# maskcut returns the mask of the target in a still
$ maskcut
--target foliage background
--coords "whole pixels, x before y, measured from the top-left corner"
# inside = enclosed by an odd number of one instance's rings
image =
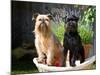
[[[35,48],[34,41],[35,38],[33,32],[32,34],[33,29],[34,31],[35,21],[32,21],[32,15],[36,13],[40,13],[45,14],[50,13],[53,17],[52,25],[52,29],[55,34],[61,42],[62,43],[64,35],[64,23],[62,18],[67,15],[71,13],[72,12],[76,14],[76,15],[80,17],[79,26],[79,33],[82,39],[82,42],[85,43],[90,43],[95,46],[95,42],[94,42],[96,39],[95,35],[96,33],[96,17],[95,19],[96,13],[96,6],[80,5],[62,4],[48,3],[34,2],[16,1],[11,1],[11,74],[13,75],[17,74],[30,73],[38,72],[38,71],[34,63],[33,62],[33,58],[38,56]],[[95,67],[95,63],[92,68],[89,69],[94,69]]]

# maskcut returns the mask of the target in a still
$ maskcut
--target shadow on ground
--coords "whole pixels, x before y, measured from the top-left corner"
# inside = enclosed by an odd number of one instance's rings
[[[29,50],[21,48],[17,48],[13,50],[12,51],[11,65],[11,75],[22,74],[29,74],[38,72],[38,70],[33,62],[33,58],[37,56],[35,52],[34,54],[34,50],[30,49],[32,50],[27,49]]]

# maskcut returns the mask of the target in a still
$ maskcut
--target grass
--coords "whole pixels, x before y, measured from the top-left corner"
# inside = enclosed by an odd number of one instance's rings
[[[12,64],[12,66],[11,70],[12,68],[11,75],[22,74],[29,74],[38,72],[38,70],[33,63],[34,62],[26,61],[22,61],[18,62],[14,62],[16,63]]]
[[[12,49],[12,55],[11,68],[11,75],[22,74],[29,74],[38,72],[38,70],[33,62],[33,60],[34,56],[30,55],[32,54],[35,54],[31,51],[31,53],[31,54],[29,52],[27,52],[31,50],[29,50],[27,50],[20,47],[17,47],[19,48],[15,48],[13,51]],[[26,55],[26,53],[27,53],[27,54]]]
[[[95,61],[90,68],[91,69],[96,69],[96,61]]]

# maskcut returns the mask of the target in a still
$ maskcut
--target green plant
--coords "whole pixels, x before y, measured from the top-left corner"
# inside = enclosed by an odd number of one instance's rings
[[[53,24],[53,28],[52,26],[53,31],[57,37],[60,41],[61,43],[63,41],[64,35],[64,23],[62,21],[59,25],[55,24]]]
[[[92,43],[93,38],[93,34],[94,32],[88,29],[86,29],[88,28],[84,26],[80,26],[79,31],[79,33],[81,37],[83,43],[87,44],[88,43]]]
[[[88,10],[85,10],[82,18],[79,22],[79,26],[78,30],[79,28],[79,33],[82,39],[82,42],[85,43],[92,43],[94,34],[94,32],[93,28],[95,24],[94,25],[95,19],[96,14],[95,16],[96,12],[96,8],[95,7],[91,7],[91,6],[86,9]]]
[[[96,13],[96,7],[89,6],[84,12],[83,15],[82,19],[80,21],[80,25],[83,25],[89,27],[91,29],[92,29],[93,23],[94,21],[95,23]]]

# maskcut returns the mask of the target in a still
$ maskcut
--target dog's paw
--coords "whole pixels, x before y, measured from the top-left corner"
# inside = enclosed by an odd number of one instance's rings
[[[80,60],[80,63],[83,63],[84,61],[85,60]]]
[[[41,59],[39,58],[37,59],[38,63],[46,64],[46,59]]]
[[[75,64],[71,64],[72,68],[73,67],[77,66]]]
[[[53,64],[49,62],[50,63],[47,62],[48,67],[49,66],[53,66]]]
[[[75,63],[71,63],[70,66],[75,67],[77,65]]]

